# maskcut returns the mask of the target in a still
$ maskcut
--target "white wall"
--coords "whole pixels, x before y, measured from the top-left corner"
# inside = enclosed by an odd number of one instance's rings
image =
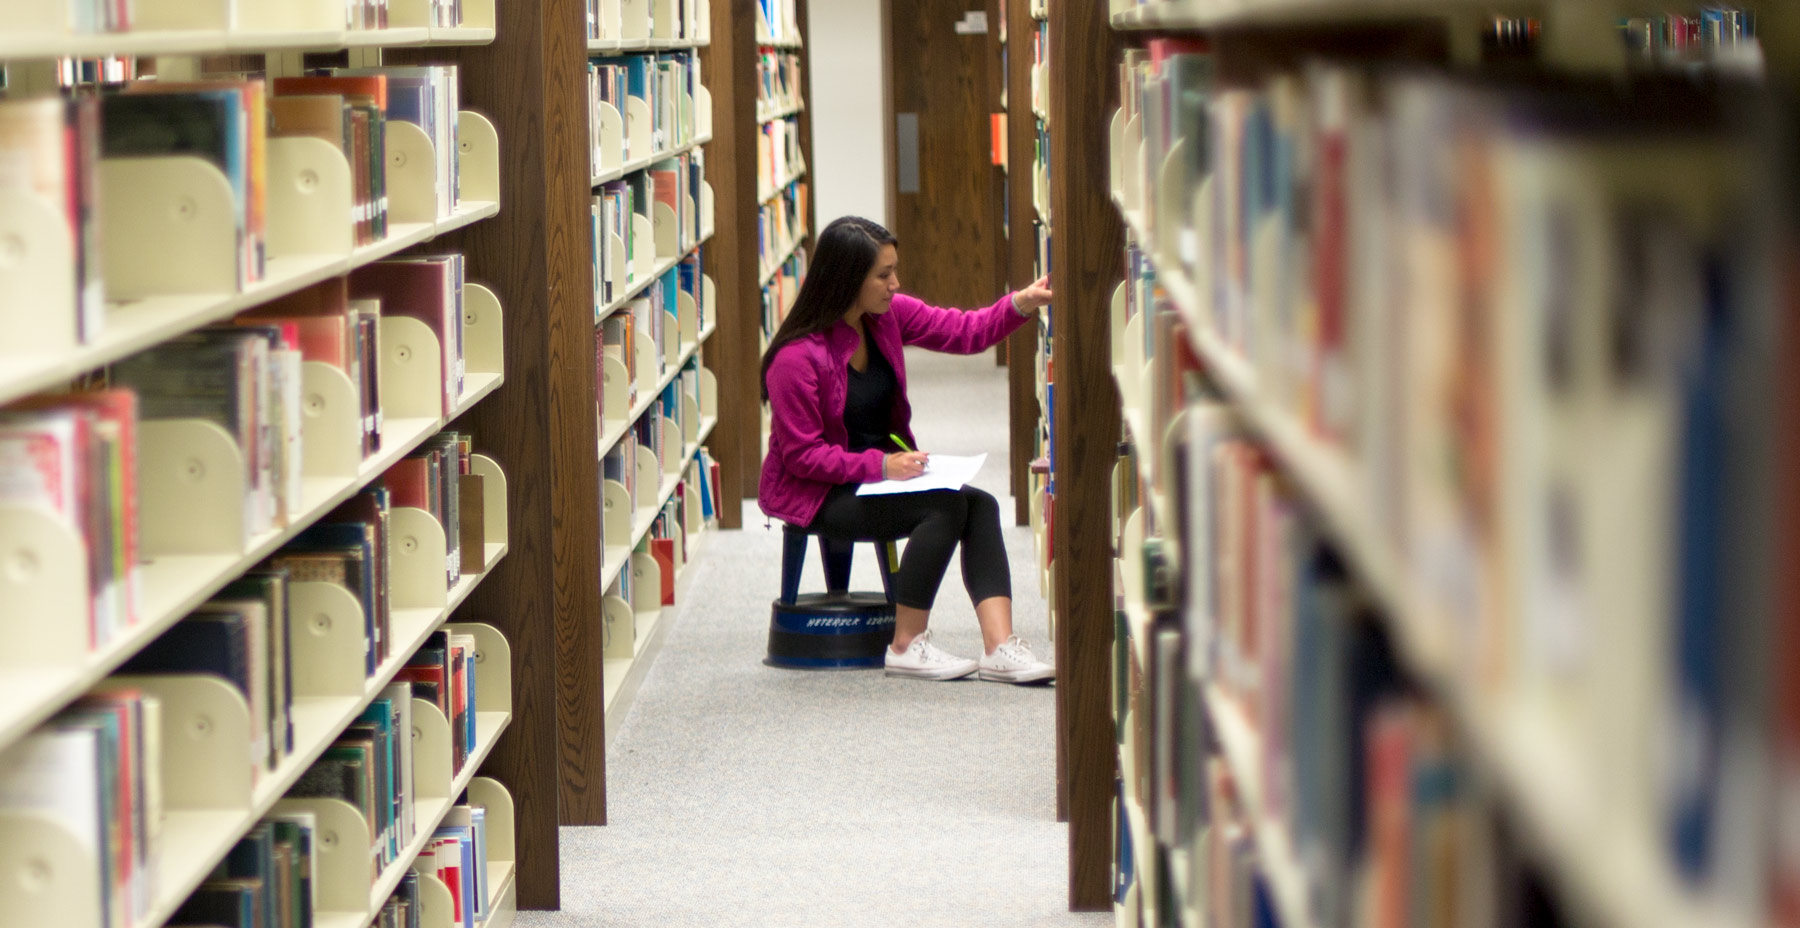
[[[886,165],[890,128],[885,124],[883,97],[884,49],[882,39],[881,0],[808,0],[809,34],[807,47],[815,163],[808,166],[820,227],[841,215],[859,215],[887,225],[892,223],[886,207]]]

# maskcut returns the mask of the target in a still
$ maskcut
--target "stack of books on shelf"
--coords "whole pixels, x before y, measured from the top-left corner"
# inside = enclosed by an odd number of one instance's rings
[[[585,35],[591,47],[641,47],[649,42],[691,46],[706,44],[710,28],[710,0],[678,0],[672,2],[633,3],[617,0],[585,0]]]
[[[777,23],[774,32],[759,31],[760,53],[757,111],[760,118],[757,155],[758,199],[757,238],[762,294],[761,340],[765,347],[795,299],[807,265],[806,225],[812,209],[798,111],[805,106],[800,54],[766,46],[798,46],[797,32],[792,43],[781,39],[797,28],[792,1],[766,2],[759,30],[771,22]]]
[[[1030,470],[1028,515],[1033,531],[1040,590],[1047,598],[1052,596],[1056,477],[1055,462],[1055,308],[1049,305],[1039,312],[1035,374],[1038,419],[1033,430],[1034,454]],[[1048,69],[1049,23],[1039,20],[1031,37],[1031,85],[1034,140],[1033,160],[1031,165],[1033,203],[1037,211],[1031,228],[1036,247],[1032,273],[1034,280],[1051,272],[1052,233],[1050,203],[1050,129],[1047,119],[1048,88],[1044,81]],[[1051,607],[1051,622],[1055,623],[1055,608]]]
[[[595,270],[595,398],[603,488],[601,576],[605,591],[604,631],[608,706],[621,690],[660,613],[664,585],[672,589],[694,534],[703,527],[693,475],[716,410],[716,383],[703,365],[704,341],[715,329],[713,288],[705,273],[704,243],[712,233],[712,191],[705,179],[705,157],[698,146],[710,138],[710,98],[694,53],[675,53],[594,57],[590,61],[590,134],[595,146],[592,217]],[[695,498],[692,520],[685,500]]]
[[[699,139],[694,100],[702,89],[699,58],[688,50],[591,58],[587,69],[590,108],[589,133],[592,176],[639,159],[686,148]]]
[[[799,53],[778,51],[771,48],[760,49],[757,63],[758,77],[758,114],[761,119],[773,119],[803,106],[802,57]]]
[[[766,274],[766,280],[762,292],[762,321],[761,334],[765,348],[796,299],[806,271],[807,257],[805,246],[797,246],[788,257]]]
[[[759,205],[757,230],[759,255],[765,281],[776,274],[785,262],[799,250],[808,233],[806,223],[810,207],[809,185],[801,180],[783,189],[777,196]]]
[[[758,187],[760,199],[767,200],[783,192],[791,196],[795,195],[790,188],[806,170],[800,139],[800,128],[797,118],[787,117],[760,123],[758,146]]]
[[[764,45],[799,46],[800,38],[796,0],[757,0],[758,21],[756,27],[758,43]]]
[[[1237,886],[1215,924],[1786,924],[1792,872],[1770,851],[1787,733],[1767,726],[1794,674],[1751,642],[1786,639],[1791,618],[1754,594],[1787,550],[1770,528],[1763,475],[1790,466],[1765,403],[1778,382],[1764,335],[1790,296],[1772,271],[1785,216],[1766,127],[1788,120],[1746,76],[1760,57],[1753,18],[1713,8],[1622,23],[1629,72],[1610,80],[1506,71],[1480,76],[1299,57],[1242,68],[1228,40],[1156,39],[1125,55],[1114,139],[1114,194],[1132,232],[1111,333],[1128,442],[1117,473],[1122,839],[1131,846],[1118,901],[1168,925]],[[1512,61],[1539,31],[1528,23],[1483,47]]]
[[[28,36],[43,35],[46,39],[108,35],[124,37],[143,32],[215,29],[243,30],[278,43],[286,38],[281,31],[293,28],[366,32],[411,27],[458,28],[469,18],[463,0],[432,0],[392,11],[389,0],[315,0],[271,30],[269,23],[275,17],[259,4],[243,3],[226,4],[197,16],[192,10],[178,16],[156,4],[138,4],[109,0],[66,0],[39,10],[23,12],[9,26]]]
[[[32,236],[0,302],[17,342],[0,349],[0,540],[36,568],[0,578],[1,622],[17,631],[0,675],[0,845],[39,863],[43,880],[0,887],[0,921],[91,928],[209,925],[309,928],[337,912],[367,925],[413,861],[418,838],[439,827],[453,777],[465,785],[508,717],[509,693],[485,694],[479,744],[471,721],[454,757],[448,739],[415,741],[418,692],[396,676],[504,551],[505,478],[450,422],[500,382],[497,301],[464,278],[464,256],[401,251],[493,211],[492,127],[459,109],[457,67],[307,68],[343,56],[255,55],[211,58],[225,40],[195,28],[193,54],[156,61],[108,57],[7,70],[22,77],[0,103],[0,214],[28,217]],[[386,4],[353,0],[318,31],[460,26],[462,2],[423,3],[389,17]],[[58,34],[163,29],[146,6],[77,3]],[[344,886],[342,815],[358,816],[370,839],[357,849],[370,877]],[[507,680],[505,643],[488,628],[482,675]],[[441,705],[461,722],[477,716],[473,685]],[[249,17],[217,28],[299,43]],[[308,796],[347,799],[327,809]]]

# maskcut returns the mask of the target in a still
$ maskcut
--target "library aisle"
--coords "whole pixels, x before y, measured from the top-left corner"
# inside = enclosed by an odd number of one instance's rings
[[[587,928],[660,924],[690,926],[1098,926],[1112,923],[1112,913],[1068,913],[1067,828],[1054,820],[1054,691],[969,681],[941,684],[887,678],[879,672],[802,673],[763,666],[770,601],[778,590],[781,534],[746,500],[744,531],[714,533],[701,551],[689,596],[608,754],[609,827],[562,829],[563,911],[520,913],[520,928]],[[985,355],[958,358],[913,351],[907,359],[917,434],[927,451],[991,454],[976,484],[1006,499],[1006,372]],[[1047,654],[1046,613],[1033,571],[1030,528],[1007,526],[1019,633]],[[951,652],[973,656],[980,650],[979,632],[954,565],[934,609],[935,638]],[[869,550],[860,546],[853,588],[880,589]],[[809,559],[804,589],[822,588],[817,562]]]

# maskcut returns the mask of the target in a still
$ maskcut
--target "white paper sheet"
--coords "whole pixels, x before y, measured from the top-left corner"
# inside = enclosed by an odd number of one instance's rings
[[[974,478],[985,462],[988,454],[984,453],[972,457],[932,454],[928,460],[926,472],[918,477],[907,480],[889,480],[862,484],[858,490],[858,496],[898,494],[936,490],[957,490]]]

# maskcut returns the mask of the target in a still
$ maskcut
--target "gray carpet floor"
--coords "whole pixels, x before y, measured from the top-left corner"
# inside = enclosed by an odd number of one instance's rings
[[[524,928],[594,928],[620,926],[907,926],[1102,926],[1111,915],[1067,912],[1067,828],[1054,820],[1054,690],[968,681],[935,683],[885,678],[880,671],[815,673],[775,670],[762,664],[770,603],[779,583],[780,535],[750,502],[743,531],[714,533],[705,543],[687,599],[608,756],[610,826],[562,830],[563,912],[521,914]],[[916,433],[925,451],[991,455],[976,484],[1000,497],[1013,568],[1017,631],[1047,657],[1045,606],[1033,573],[1030,529],[1009,524],[1006,373],[987,355],[963,358],[908,352]],[[931,618],[937,642],[953,653],[976,657],[982,645],[972,609],[953,565]],[[853,589],[881,589],[868,547],[860,546]],[[810,557],[804,590],[823,588],[817,565]]]

